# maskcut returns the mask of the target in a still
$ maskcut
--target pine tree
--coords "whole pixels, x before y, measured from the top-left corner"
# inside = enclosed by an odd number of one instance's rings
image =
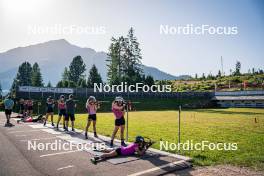
[[[206,78],[204,73],[202,73],[202,80],[205,80]]]
[[[74,57],[69,67],[69,81],[71,81],[77,83],[78,83],[79,79],[83,78],[84,77],[84,73],[86,70],[86,66],[81,56],[78,56]]]
[[[66,87],[67,88],[69,84],[68,81],[69,83],[69,69],[66,67],[65,67],[63,72],[62,75],[62,80],[61,80],[57,83],[56,87],[60,87],[61,88]]]
[[[220,70],[219,69],[217,76],[218,77],[220,78],[222,75]]]
[[[62,80],[58,82],[56,86],[56,87],[61,88],[65,87],[64,86],[64,82]]]
[[[155,84],[154,80],[152,76],[148,75],[145,79],[144,83],[149,86],[151,86]]]
[[[31,80],[32,70],[31,64],[29,62],[25,62],[23,63],[19,66],[18,71],[16,78],[16,84],[14,85],[19,86],[31,86],[32,84]]]
[[[255,72],[255,68],[252,68],[252,73],[254,76]]]
[[[1,82],[0,83],[0,98],[2,98],[2,94],[3,94]]]
[[[82,88],[87,88],[86,80],[85,79],[81,79],[80,84],[79,82],[79,87]]]
[[[62,81],[68,81],[69,79],[69,72],[67,66],[66,68],[65,66],[64,71],[62,75]]]
[[[69,88],[73,88],[77,87],[77,83],[72,81],[67,81],[67,82]]]
[[[87,87],[86,80],[87,79],[81,78],[80,78],[77,84],[78,87],[82,88],[86,88]]]
[[[50,81],[49,81],[47,85],[47,87],[52,87],[52,85]]]
[[[33,67],[32,68],[32,74],[31,78],[32,86],[34,86],[38,87],[43,86],[43,82],[42,77],[39,66],[37,63],[34,63]]]
[[[141,61],[142,57],[141,55],[141,51],[139,47],[139,42],[138,44],[137,39],[134,35],[134,30],[135,29],[131,28],[130,29],[127,36],[122,42],[122,46],[124,53],[122,58],[123,58],[122,66],[124,74],[123,77],[123,81],[128,82],[128,84],[134,84],[137,82],[142,82],[141,73],[142,75],[142,70],[141,65],[142,67]]]
[[[109,48],[108,59],[109,64],[107,65],[108,67],[108,80],[110,84],[117,84],[121,82],[122,81],[128,82],[128,84],[134,84],[137,82],[142,82],[142,71],[143,73],[141,66],[142,66],[141,61],[142,58],[141,53],[137,39],[134,35],[134,29],[132,28],[131,27],[126,38],[122,36],[118,38],[119,39],[113,38],[111,40],[112,42]]]
[[[12,95],[14,95],[16,94],[16,90],[17,90],[19,86],[31,86],[32,84],[31,80],[32,72],[32,68],[30,63],[26,61],[27,62],[24,62],[19,66],[18,71],[16,77],[17,78],[14,78],[10,91]]]
[[[241,63],[238,61],[237,61],[235,66],[235,70],[234,75],[237,76],[241,75],[240,71],[241,67]]]
[[[67,87],[65,88],[69,87],[69,81],[63,81],[63,87]]]
[[[119,84],[121,80],[121,71],[122,73],[121,66],[121,44],[122,38],[114,39],[116,38],[112,37],[111,42],[112,42],[109,48],[108,58],[106,61],[110,63],[108,65],[107,63],[108,70],[107,74],[108,78],[108,81],[110,85],[117,84]]]
[[[94,87],[94,83],[102,83],[102,79],[99,73],[98,72],[98,71],[95,65],[93,65],[89,72],[89,76],[87,81],[87,85],[89,88],[93,88]]]
[[[134,34],[134,30],[135,29],[131,28],[130,29],[127,36],[128,38],[128,50],[127,50],[129,54],[130,65],[134,71],[138,73],[142,73],[142,70],[141,65],[142,67],[141,58],[142,60],[141,49],[139,47],[139,42],[138,44],[137,39]]]

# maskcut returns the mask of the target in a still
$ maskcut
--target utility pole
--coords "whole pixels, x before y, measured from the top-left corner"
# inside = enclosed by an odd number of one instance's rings
[[[223,64],[223,59],[221,55],[221,71],[222,73],[220,74],[224,75]]]
[[[178,149],[179,151],[178,152],[180,153],[180,145],[181,139],[180,141],[181,129],[181,125],[180,127],[181,123],[180,124],[181,120],[181,104],[179,107],[178,121]]]

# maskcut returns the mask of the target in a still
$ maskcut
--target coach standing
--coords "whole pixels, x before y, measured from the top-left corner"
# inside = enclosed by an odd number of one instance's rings
[[[4,99],[5,113],[7,121],[5,125],[6,126],[12,126],[12,123],[11,125],[10,121],[12,110],[14,106],[14,101],[12,100],[10,95],[9,94],[5,100]]]

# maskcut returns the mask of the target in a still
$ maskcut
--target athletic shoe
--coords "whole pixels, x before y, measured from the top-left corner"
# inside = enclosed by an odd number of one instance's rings
[[[11,123],[9,122],[5,124],[5,127],[10,127],[15,126]]]
[[[90,160],[95,166],[97,164],[97,160],[95,158],[91,158]]]
[[[126,147],[127,146],[123,140],[121,143],[121,146]]]

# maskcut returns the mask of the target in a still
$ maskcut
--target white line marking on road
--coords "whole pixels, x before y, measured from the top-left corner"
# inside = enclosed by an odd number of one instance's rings
[[[68,151],[64,152],[54,153],[42,155],[39,157],[44,157],[51,156],[64,154],[76,152],[83,151],[81,150],[71,150],[73,151]]]
[[[14,135],[17,137],[23,137],[28,135]]]
[[[61,170],[74,167],[73,165],[67,165],[69,166],[62,167],[57,169],[58,171]]]
[[[181,164],[185,162],[184,160],[179,160],[181,161],[176,161],[171,163],[165,164],[158,167],[156,167],[146,170],[132,174],[128,175],[129,176],[137,176],[152,172],[162,169],[166,167],[172,167],[176,165]]]
[[[21,130],[19,131],[10,131],[7,133],[17,133],[26,132],[30,132],[41,131],[39,130],[22,130],[24,131]]]
[[[58,137],[51,137],[49,138],[38,138],[32,139],[20,140],[22,142],[32,141],[35,140],[33,141],[45,140],[54,139]]]
[[[56,135],[60,134],[64,134],[63,133],[62,131],[56,131],[53,129],[39,129],[42,131],[52,134]]]

